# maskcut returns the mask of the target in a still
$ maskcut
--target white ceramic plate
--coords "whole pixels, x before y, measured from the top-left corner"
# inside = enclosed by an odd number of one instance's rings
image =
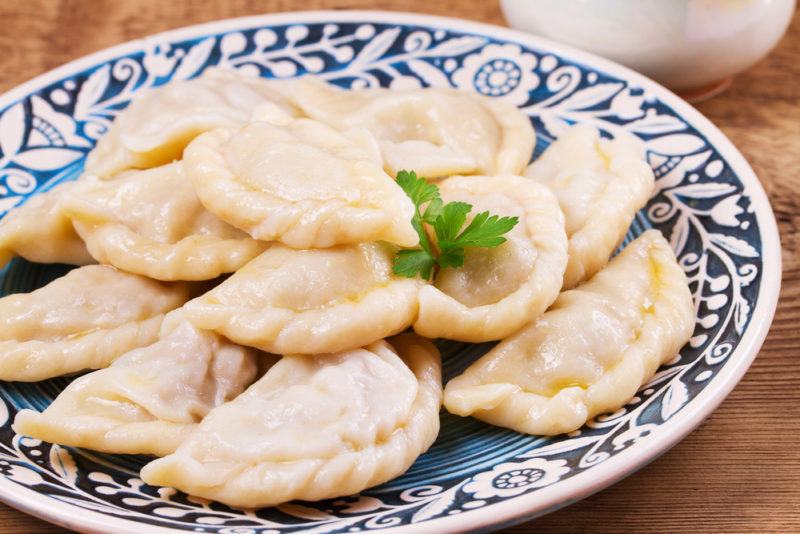
[[[202,532],[349,532],[376,528],[436,532],[503,526],[551,511],[606,487],[657,457],[697,426],[728,394],[754,359],[772,320],[780,285],[780,249],[774,217],[759,182],[741,155],[711,123],[667,90],[622,67],[596,57],[527,35],[493,26],[428,16],[375,12],[300,12],[223,21],[169,32],[90,55],[37,78],[0,97],[0,214],[60,181],[77,177],[87,152],[134,93],[150,86],[195,76],[212,64],[245,69],[273,78],[315,73],[345,87],[447,85],[480,92],[515,104],[530,116],[537,130],[537,156],[569,123],[587,122],[612,135],[624,129],[644,139],[657,179],[658,193],[632,224],[628,239],[653,226],[670,239],[690,279],[697,306],[697,327],[691,342],[620,411],[599,417],[579,431],[552,439],[535,438],[442,413],[442,435],[403,477],[354,497],[314,503],[298,503],[246,513],[171,491],[143,485],[137,471],[147,459],[55,446],[15,435],[9,426],[19,408],[43,409],[69,380],[62,378],[34,384],[0,382],[0,499],[20,509],[72,529],[103,532],[156,532],[168,529]],[[30,290],[63,273],[67,267],[35,265],[18,259],[2,272],[3,294]],[[446,377],[455,375],[489,346],[442,342]]]

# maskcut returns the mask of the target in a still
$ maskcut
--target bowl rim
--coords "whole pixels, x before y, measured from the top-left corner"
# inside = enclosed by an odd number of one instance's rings
[[[502,528],[554,511],[591,495],[619,481],[662,455],[702,423],[727,396],[743,376],[755,358],[766,337],[777,307],[782,275],[780,238],[776,221],[765,190],[745,158],[716,126],[692,106],[658,83],[626,67],[596,55],[534,35],[496,25],[457,18],[407,12],[378,10],[300,10],[222,19],[169,30],[119,44],[82,56],[19,85],[0,95],[0,108],[5,108],[36,90],[76,72],[142,49],[147,44],[168,41],[178,41],[209,34],[243,30],[261,25],[331,23],[339,22],[417,25],[486,35],[551,51],[555,54],[614,75],[647,89],[703,134],[735,172],[748,192],[753,210],[757,217],[762,245],[762,269],[761,284],[750,322],[727,362],[713,378],[714,384],[705,388],[678,413],[636,444],[590,469],[555,484],[543,492],[533,492],[459,514],[431,519],[420,523],[382,529],[386,532],[436,533],[444,530],[456,532]],[[92,533],[105,533],[111,527],[120,534],[139,534],[144,523],[84,509],[55,500],[43,501],[40,493],[0,477],[0,501],[23,512],[70,529]],[[179,530],[147,524],[148,532],[175,532]]]

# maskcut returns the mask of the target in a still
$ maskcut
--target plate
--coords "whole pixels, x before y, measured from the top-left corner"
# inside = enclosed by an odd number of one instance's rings
[[[134,94],[146,88],[196,76],[207,67],[217,64],[279,79],[313,73],[344,87],[450,85],[511,102],[531,117],[537,131],[537,155],[571,123],[590,123],[610,135],[627,130],[645,141],[648,160],[657,176],[657,194],[633,221],[627,241],[651,227],[659,228],[670,240],[690,280],[698,314],[692,339],[622,410],[600,416],[578,431],[555,438],[535,438],[442,412],[442,431],[435,444],[404,476],[354,497],[244,512],[142,483],[137,471],[148,459],[55,446],[15,435],[10,427],[16,412],[24,408],[44,409],[69,380],[62,378],[35,384],[0,382],[0,499],[14,507],[67,527],[85,531],[131,533],[176,530],[243,534],[253,532],[350,532],[373,529],[405,529],[416,532],[456,531],[512,524],[558,508],[608,486],[660,455],[693,429],[724,399],[752,362],[770,326],[780,285],[780,249],[775,220],[761,185],[741,155],[716,128],[686,103],[648,79],[613,63],[533,36],[487,25],[420,15],[374,12],[299,12],[222,21],[178,30],[114,47],[71,63],[20,86],[0,98],[0,213],[7,211],[61,181],[79,176],[87,153]],[[66,272],[69,267],[37,265],[16,258],[2,274],[2,293],[29,291]],[[452,377],[491,346],[441,342],[446,378]]]

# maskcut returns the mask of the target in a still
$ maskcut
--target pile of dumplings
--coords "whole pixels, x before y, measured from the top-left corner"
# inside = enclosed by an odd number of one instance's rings
[[[232,72],[210,70],[195,80],[179,81],[145,92],[122,112],[88,157],[84,175],[38,195],[0,220],[0,266],[16,255],[35,262],[81,265],[39,290],[0,298],[0,380],[35,381],[91,370],[73,380],[44,412],[20,410],[13,425],[16,432],[50,442],[108,452],[159,456],[141,470],[142,480],[238,507],[265,507],[296,499],[315,500],[353,494],[401,475],[437,439],[440,408],[525,433],[549,436],[578,429],[595,415],[620,408],[690,338],[695,311],[687,281],[668,243],[658,231],[647,231],[609,262],[636,213],[651,196],[655,180],[634,137],[603,138],[592,127],[575,125],[529,166],[535,136],[529,119],[512,106],[477,95],[446,89],[344,91],[311,77],[282,81],[251,78]],[[392,260],[399,249],[419,246],[411,221],[415,207],[393,178],[403,168],[436,182],[444,201],[466,201],[479,211],[520,218],[503,245],[490,249],[467,249],[463,268],[440,270],[430,281],[393,275]],[[500,343],[442,388],[440,354],[428,338]]]

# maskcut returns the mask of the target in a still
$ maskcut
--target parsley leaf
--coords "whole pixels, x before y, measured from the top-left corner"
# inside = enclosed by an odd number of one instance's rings
[[[443,249],[438,258],[438,264],[443,268],[449,267],[454,268],[458,268],[463,266],[465,259],[465,251],[463,247],[457,247],[453,248]]]
[[[440,194],[437,186],[429,183],[422,177],[418,178],[414,171],[401,171],[398,172],[396,180],[398,184],[409,197],[415,205],[418,212],[421,205],[435,199],[440,198]]]
[[[410,278],[412,278],[419,274],[426,280],[430,279],[437,261],[435,257],[423,250],[402,250],[397,253],[394,261],[393,272],[398,275]]]
[[[463,202],[452,202],[445,205],[436,219],[433,224],[436,235],[439,242],[450,242],[456,240],[458,233],[465,222],[467,214],[471,211],[472,207],[470,204]]]
[[[456,239],[460,246],[467,247],[480,247],[489,248],[498,246],[506,241],[502,235],[507,233],[517,225],[519,221],[518,217],[500,217],[497,215],[491,215],[487,210],[476,215],[467,227],[461,233]]]
[[[430,201],[422,216],[423,222],[433,225],[437,217],[441,214],[443,207],[443,201],[437,197]]]
[[[485,212],[478,213],[467,226],[462,230],[473,205],[463,202],[443,203],[437,185],[427,183],[424,177],[418,177],[414,171],[400,171],[397,176],[397,183],[414,203],[415,209],[411,222],[420,239],[420,249],[400,250],[394,258],[393,271],[397,275],[412,278],[418,275],[429,281],[436,268],[459,268],[465,264],[465,248],[490,248],[498,246],[507,240],[503,235],[513,229],[519,221],[517,217],[502,217]],[[432,227],[436,236],[438,247],[433,247],[425,227],[426,223]]]

